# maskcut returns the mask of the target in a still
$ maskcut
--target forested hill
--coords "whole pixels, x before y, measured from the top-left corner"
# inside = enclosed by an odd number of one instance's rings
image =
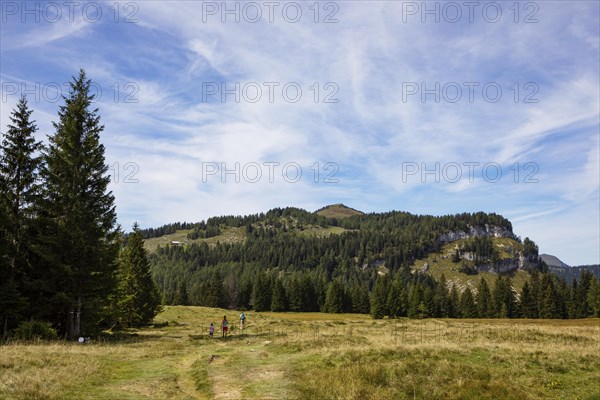
[[[439,239],[450,232],[469,232],[470,228],[478,227],[485,232],[485,227],[496,227],[512,237],[511,222],[499,215],[480,212],[443,216],[426,216],[397,211],[365,214],[359,212],[343,213],[344,205],[333,205],[337,214],[351,214],[340,218],[323,216],[324,208],[314,213],[296,208],[276,208],[264,213],[245,216],[218,216],[195,224],[174,224],[142,232],[147,237],[160,232],[178,232],[176,236],[171,235],[149,240],[154,277],[169,303],[184,284],[191,297],[197,296],[200,286],[214,276],[223,281],[229,275],[254,277],[258,272],[273,271],[287,275],[297,273],[305,274],[314,281],[323,280],[325,284],[338,277],[345,283],[366,282],[371,287],[380,267],[393,272],[403,266],[408,267],[416,260],[434,251],[440,250],[444,243]]]
[[[172,233],[146,240],[153,276],[167,304],[187,304],[226,308],[283,311],[312,311],[369,313],[376,318],[405,316],[414,317],[477,317],[580,318],[599,312],[600,286],[591,274],[582,273],[579,284],[569,286],[555,275],[546,272],[546,264],[539,258],[537,245],[527,237],[522,241],[513,233],[510,221],[499,215],[479,212],[442,216],[415,215],[398,211],[365,214],[339,204],[312,212],[296,208],[277,208],[264,213],[245,216],[223,216],[192,224],[174,224],[145,232],[147,236],[163,231]]]

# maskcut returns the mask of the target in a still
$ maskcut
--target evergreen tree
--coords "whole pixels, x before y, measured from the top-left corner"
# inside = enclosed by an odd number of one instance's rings
[[[496,317],[505,318],[514,318],[517,314],[516,300],[511,285],[510,278],[498,274],[497,277],[493,293],[494,308]]]
[[[389,280],[387,276],[382,277],[378,277],[373,288],[370,299],[370,307],[371,305],[370,313],[372,317],[376,319],[380,319],[389,314],[388,305]]]
[[[127,243],[121,254],[121,259],[119,267],[119,276],[118,311],[121,315],[121,325],[127,327],[136,327],[145,325],[151,322],[156,315],[161,311],[160,295],[154,283],[150,274],[147,254],[139,227],[136,222],[133,226],[133,231],[128,237]]]
[[[51,278],[55,280],[56,291],[50,301],[55,307],[55,322],[67,338],[73,339],[83,334],[93,334],[100,329],[100,315],[117,287],[116,274],[119,245],[116,226],[116,215],[113,195],[108,190],[110,178],[104,156],[104,147],[100,142],[100,134],[103,130],[97,109],[91,109],[94,95],[90,94],[91,82],[82,69],[77,77],[71,82],[69,96],[64,98],[65,104],[59,108],[58,122],[54,123],[55,134],[49,137],[49,145],[44,155],[45,165],[41,171],[44,182],[43,192],[44,202],[40,213],[44,219],[44,230],[41,244],[43,248],[40,252],[47,263]]]
[[[334,279],[329,285],[326,293],[326,297],[324,305],[324,312],[331,313],[340,313],[344,312],[344,308],[346,303],[346,295],[345,290],[343,285],[339,279]]]
[[[478,312],[480,318],[489,318],[493,316],[493,307],[491,295],[489,287],[487,283],[482,276],[477,288],[476,301]]]
[[[271,305],[271,311],[276,312],[280,312],[287,311],[287,298],[286,294],[285,289],[280,279],[276,279],[273,288],[272,298]]]
[[[522,314],[523,317],[528,318],[537,318],[537,310],[536,299],[535,299],[528,281],[525,281],[522,290],[520,299]]]
[[[476,306],[471,289],[467,285],[467,287],[462,294],[460,300],[460,313],[463,318],[477,318],[478,314],[477,306]]]
[[[445,276],[442,274],[439,281],[436,285],[434,292],[434,299],[435,307],[434,316],[440,318],[449,317],[452,312],[448,297],[449,295]]]
[[[224,287],[223,282],[218,272],[216,271],[212,273],[210,278],[206,287],[205,299],[204,304],[209,307],[219,308],[225,306],[225,291]]]
[[[270,284],[270,279],[263,273],[259,273],[256,277],[254,282],[252,300],[253,298],[253,307],[255,311],[267,311],[271,309],[272,296]]]
[[[1,254],[5,255],[5,268],[0,273],[0,317],[3,323],[3,336],[6,337],[9,326],[15,327],[19,318],[25,311],[27,304],[25,294],[28,277],[32,262],[31,246],[35,236],[33,229],[35,211],[39,198],[39,184],[38,175],[41,162],[41,143],[36,141],[34,136],[37,128],[31,117],[32,112],[28,107],[26,97],[21,97],[10,117],[11,122],[0,146],[0,206],[2,210],[2,231],[4,248]]]
[[[593,278],[593,274],[589,271],[584,270],[581,273],[577,289],[574,294],[575,301],[577,305],[576,310],[576,318],[585,318],[589,316],[590,312],[587,297],[588,292],[590,289],[591,283]]]
[[[460,318],[461,316],[460,300],[456,285],[453,284],[448,297],[448,312],[447,316],[451,318]]]
[[[395,279],[391,286],[388,294],[387,305],[387,310],[388,308],[390,318],[402,317],[407,315],[407,310],[408,302],[406,294],[404,288],[399,280]]]
[[[539,318],[540,312],[541,301],[542,293],[541,285],[540,274],[537,270],[533,270],[531,274],[531,295],[532,299],[531,304],[530,313],[533,317],[531,318]]]
[[[593,279],[590,283],[590,288],[587,295],[587,300],[589,305],[592,312],[592,316],[596,317],[600,317],[600,280]]]
[[[562,317],[561,307],[558,290],[554,280],[549,274],[545,274],[542,279],[542,301],[540,309],[540,318],[554,319]]]
[[[226,277],[223,285],[225,296],[225,306],[230,309],[237,309],[240,305],[240,284],[239,277],[236,271],[231,271]]]
[[[365,314],[369,313],[370,309],[369,292],[366,283],[361,284],[355,281],[352,286],[350,292],[352,309],[350,310],[354,313],[358,313]]]
[[[435,309],[434,294],[432,289],[426,284],[423,289],[423,298],[422,302],[419,306],[419,318],[425,318],[432,317]],[[420,306],[424,306],[424,308]]]
[[[295,274],[289,281],[287,290],[288,296],[289,308],[291,311],[298,312],[303,311],[304,304],[303,297],[303,293],[301,283],[298,277]]]
[[[182,281],[179,285],[177,290],[174,295],[174,297],[172,303],[174,305],[179,305],[186,306],[190,305],[190,302],[186,283]]]

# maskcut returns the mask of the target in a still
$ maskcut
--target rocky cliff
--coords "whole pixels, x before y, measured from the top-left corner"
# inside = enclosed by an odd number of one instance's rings
[[[486,225],[482,226],[470,226],[468,231],[451,231],[440,236],[437,240],[441,243],[447,243],[462,239],[466,239],[474,237],[498,237],[516,239],[516,237],[509,229],[493,225]]]

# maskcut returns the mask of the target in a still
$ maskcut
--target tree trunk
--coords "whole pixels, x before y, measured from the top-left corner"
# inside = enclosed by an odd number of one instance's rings
[[[75,314],[74,329],[74,339],[76,339],[80,336],[81,320],[81,311],[82,303],[80,295],[77,300],[77,309]]]
[[[74,333],[75,328],[74,323],[74,306],[69,304],[68,309],[66,315],[66,319],[67,319],[66,323],[67,339],[69,340],[73,340],[75,336]]]
[[[8,323],[8,316],[5,316],[4,319],[3,335],[3,339],[6,339],[8,335],[8,329],[7,331]]]

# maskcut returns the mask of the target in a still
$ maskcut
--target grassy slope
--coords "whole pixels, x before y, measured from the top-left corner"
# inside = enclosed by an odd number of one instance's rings
[[[359,211],[342,205],[337,204],[333,205],[323,208],[315,213],[319,215],[328,218],[342,218],[351,216],[356,215],[362,215],[365,214]]]
[[[143,329],[132,339],[116,343],[66,344],[14,344],[2,346],[0,361],[0,399],[240,399],[277,399],[288,398],[311,399],[409,399],[596,399],[600,397],[600,360],[597,355],[600,348],[600,319],[568,321],[496,320],[388,320],[374,321],[363,315],[249,313],[247,336],[240,336],[235,328],[233,337],[209,339],[206,333],[210,322],[218,323],[224,312],[235,321],[238,312],[196,307],[168,307],[156,320],[171,321],[168,327]]]
[[[460,292],[468,286],[472,289],[476,288],[481,277],[485,279],[490,287],[493,288],[496,277],[496,273],[482,272],[476,275],[469,275],[459,272],[460,263],[453,263],[451,259],[457,244],[461,244],[465,240],[461,240],[445,245],[440,252],[430,253],[426,258],[415,261],[414,270],[422,270],[426,262],[429,266],[428,270],[437,280],[443,274],[448,282],[456,284]],[[509,248],[521,250],[523,245],[511,239],[505,238],[493,238],[493,243],[499,251],[501,259],[510,257]],[[520,293],[523,285],[529,278],[529,274],[521,270],[517,270],[511,277],[514,288]]]
[[[173,241],[178,241],[184,244],[207,242],[209,245],[216,244],[218,240],[222,243],[240,242],[245,239],[245,232],[244,228],[224,227],[220,235],[206,239],[200,238],[193,240],[187,238],[188,233],[190,233],[194,230],[180,230],[172,234],[168,234],[160,237],[147,239],[145,241],[145,246],[148,251],[154,251],[158,246],[162,246],[169,244]]]
[[[149,251],[155,251],[158,246],[163,246],[169,244],[173,241],[178,241],[184,244],[198,243],[205,242],[210,245],[214,245],[218,242],[224,243],[241,242],[245,240],[245,228],[224,227],[220,235],[206,239],[199,238],[194,240],[187,239],[187,234],[193,230],[180,230],[175,233],[166,235],[156,238],[145,239],[145,248]],[[308,236],[313,236],[323,237],[332,234],[339,234],[347,231],[344,228],[331,226],[325,227],[314,225],[303,226],[303,229],[294,228],[290,231],[299,235]]]

